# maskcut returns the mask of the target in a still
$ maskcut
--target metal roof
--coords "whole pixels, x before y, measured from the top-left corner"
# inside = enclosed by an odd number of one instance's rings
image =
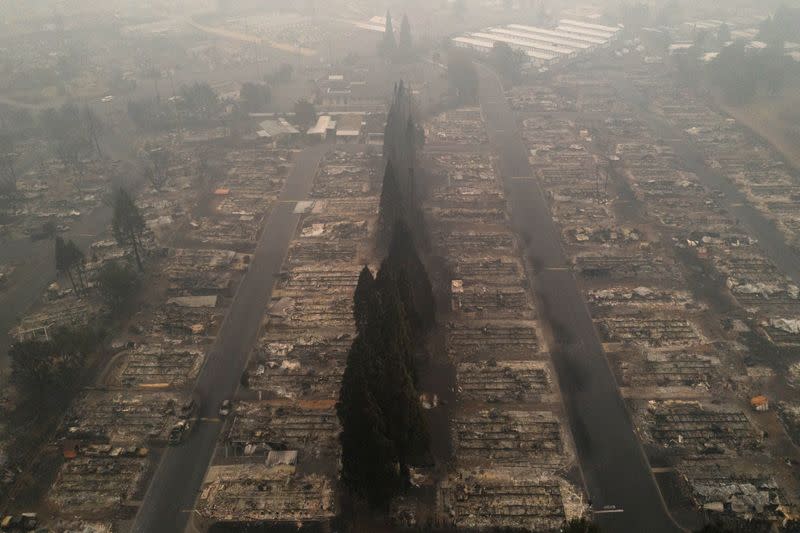
[[[556,30],[576,36],[587,36],[593,38],[603,39],[608,41],[615,35],[608,32],[606,32],[577,27],[566,24],[559,24]]]
[[[601,43],[589,43],[583,40],[561,34],[556,34],[556,32],[549,30],[545,30],[531,26],[525,26],[521,24],[508,24],[508,31],[512,31],[516,33],[522,33],[528,35],[527,39],[546,41],[553,44],[581,50],[585,50],[594,46],[601,44],[605,44],[606,40]]]
[[[493,34],[500,34],[522,39],[535,44],[537,48],[540,48],[545,51],[552,52],[562,55],[566,55],[573,54],[579,48],[574,46],[558,45],[553,43],[545,37],[538,37],[522,32],[501,28],[490,28],[487,31]]]
[[[607,34],[602,32],[595,32],[591,30],[585,30],[581,28],[576,28],[565,25],[559,25],[554,31],[568,38],[589,42],[596,44],[609,42],[613,36]]]
[[[621,27],[614,27],[597,24],[578,21],[570,19],[562,19],[558,22],[561,23],[584,28],[597,30],[609,32],[613,34],[619,31]]]
[[[452,39],[453,42],[465,44],[485,49],[488,51],[494,47],[494,42],[489,40],[477,38],[470,36],[465,36],[461,37],[457,37]],[[528,50],[524,52],[530,57],[536,60],[548,62],[559,57],[554,55]]]
[[[502,42],[511,45],[551,54],[554,56],[559,55],[566,55],[571,54],[573,50],[566,48],[554,49],[554,47],[549,45],[538,43],[529,39],[524,39],[500,33],[489,33],[477,32],[472,34],[476,37]]]
[[[607,40],[602,43],[591,43],[569,36],[563,35],[559,36],[553,35],[554,31],[550,30],[545,30],[538,28],[521,25],[513,24],[508,26],[516,31],[520,31],[538,35],[540,34],[544,37],[548,38],[549,41],[566,46],[582,49],[587,49],[599,44],[605,44]]]
[[[529,35],[533,38],[555,38],[574,43],[571,45],[581,48],[585,48],[584,44],[597,45],[601,45],[607,43],[609,39],[580,35],[580,36],[557,30],[551,30],[535,27],[513,24],[507,26],[512,29]]]

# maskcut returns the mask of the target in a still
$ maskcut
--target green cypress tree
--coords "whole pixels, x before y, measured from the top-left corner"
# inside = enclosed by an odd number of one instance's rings
[[[412,38],[409,20],[406,14],[404,14],[401,23],[398,46],[398,54],[402,59],[407,60],[412,56],[413,50]]]
[[[374,394],[386,417],[387,434],[394,444],[403,481],[408,482],[408,466],[423,457],[428,448],[429,440],[428,432],[415,384],[416,373],[413,355],[413,349],[408,333],[407,322],[397,290],[396,277],[379,274],[380,313],[376,319],[377,324],[370,326],[365,340],[370,344],[373,352],[377,356],[380,375],[374,382],[378,387]]]
[[[395,224],[384,268],[388,268],[397,275],[400,271],[404,271],[411,288],[413,298],[406,298],[406,306],[413,306],[416,312],[408,314],[410,318],[418,320],[417,326],[418,330],[413,333],[415,337],[424,335],[433,327],[436,318],[434,297],[431,283],[426,270],[417,252],[413,237],[406,223],[401,219]]]
[[[371,321],[371,326],[368,331],[368,340],[372,342],[375,347],[380,347],[387,356],[395,357],[403,363],[405,370],[416,385],[417,379],[416,370],[414,362],[414,350],[412,342],[412,332],[409,326],[409,320],[402,297],[399,290],[397,274],[387,269],[382,268],[379,272],[376,281],[378,297],[378,305]]]
[[[386,16],[385,28],[384,35],[379,48],[381,55],[388,58],[392,58],[395,54],[397,49],[391,15],[389,11],[387,11]]]
[[[355,291],[353,297],[353,311],[356,328],[358,334],[363,334],[367,326],[368,317],[370,309],[370,303],[375,297],[375,280],[372,273],[366,264],[360,273]]]
[[[403,197],[397,179],[394,167],[390,158],[386,165],[379,204],[378,227],[378,237],[380,242],[385,243],[390,241],[391,236],[393,229],[399,220],[403,219],[405,211]]]
[[[351,492],[364,498],[374,507],[383,507],[400,488],[401,482],[395,447],[388,435],[386,417],[372,391],[375,381],[375,374],[380,367],[380,363],[362,337],[356,337],[349,353],[336,408],[342,429],[340,440],[342,448],[342,482]]]

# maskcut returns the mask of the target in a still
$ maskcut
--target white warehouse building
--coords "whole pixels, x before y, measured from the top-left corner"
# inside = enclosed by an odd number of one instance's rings
[[[620,35],[622,28],[582,22],[563,18],[556,29],[548,29],[518,24],[511,24],[500,27],[492,27],[476,32],[469,33],[453,38],[452,43],[457,47],[470,49],[479,53],[488,54],[496,43],[504,43],[512,48],[523,51],[530,59],[532,64],[540,66],[547,66],[559,60],[569,59],[608,45]]]

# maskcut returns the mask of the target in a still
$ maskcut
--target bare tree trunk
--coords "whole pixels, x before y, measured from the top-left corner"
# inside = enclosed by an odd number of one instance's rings
[[[140,255],[139,248],[139,244],[136,236],[132,231],[130,235],[131,237],[131,241],[136,261],[139,271],[143,273],[143,266]]]
[[[83,268],[81,265],[77,265],[79,266],[76,266],[76,272],[81,288],[81,292],[85,294],[87,289],[85,281],[83,274]]]
[[[72,287],[75,294],[78,294],[79,292],[75,283],[71,270],[67,267],[66,272],[67,275]]]

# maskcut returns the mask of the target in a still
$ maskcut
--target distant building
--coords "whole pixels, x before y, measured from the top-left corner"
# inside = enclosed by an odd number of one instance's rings
[[[622,28],[562,19],[556,29],[549,29],[519,24],[511,24],[501,27],[491,27],[481,31],[464,34],[452,39],[453,46],[470,49],[479,53],[488,54],[497,43],[503,43],[526,54],[533,65],[546,66],[561,60],[570,59],[579,55],[608,45],[619,37]]]
[[[361,137],[364,125],[363,116],[360,114],[349,114],[341,115],[336,122],[336,136],[337,142],[357,142]]]
[[[352,92],[351,82],[341,74],[333,74],[322,80],[318,81],[319,93],[318,101],[321,105],[326,106],[349,105]]]
[[[282,118],[265,120],[259,123],[259,129],[256,133],[257,137],[275,142],[280,141],[290,140],[297,137],[300,133],[297,129]]]
[[[321,141],[326,139],[328,135],[335,132],[336,128],[336,122],[332,120],[332,117],[328,115],[323,115],[318,117],[317,123],[312,127],[307,130],[306,134],[312,137],[314,137]]]

